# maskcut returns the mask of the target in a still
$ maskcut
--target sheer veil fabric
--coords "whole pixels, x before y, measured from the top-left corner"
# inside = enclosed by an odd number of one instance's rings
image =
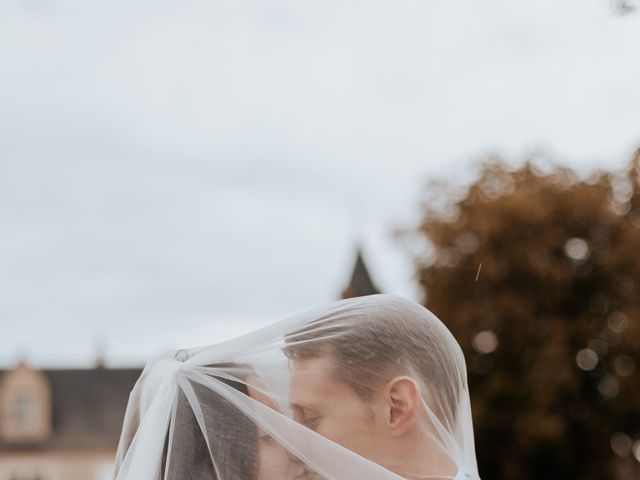
[[[426,308],[399,296],[373,295],[340,301],[276,323],[235,339],[205,347],[173,351],[148,361],[130,396],[116,458],[114,480],[305,480],[478,479],[466,369],[461,349],[444,324]]]

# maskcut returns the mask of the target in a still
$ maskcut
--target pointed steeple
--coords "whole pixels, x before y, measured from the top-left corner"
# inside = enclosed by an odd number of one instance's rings
[[[363,258],[362,249],[359,245],[356,250],[356,258],[349,284],[342,292],[342,297],[343,299],[380,293],[380,292],[373,282],[370,275]]]

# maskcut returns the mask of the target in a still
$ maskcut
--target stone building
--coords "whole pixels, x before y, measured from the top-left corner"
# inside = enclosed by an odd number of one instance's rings
[[[129,393],[142,369],[109,369],[35,370],[23,362],[12,369],[0,372],[0,480],[106,480],[111,478],[111,467]]]

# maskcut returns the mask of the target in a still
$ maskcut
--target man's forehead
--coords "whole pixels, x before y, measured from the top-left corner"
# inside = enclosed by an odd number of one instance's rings
[[[334,367],[332,357],[328,354],[321,354],[319,355],[302,358],[295,358],[291,360],[290,365],[293,372],[297,374],[328,375]]]
[[[332,367],[331,359],[325,356],[304,358],[291,360],[292,375],[291,380],[290,403],[293,406],[298,406],[303,408],[321,405],[325,396],[322,392],[327,393],[331,388],[335,382],[331,381],[330,376]]]

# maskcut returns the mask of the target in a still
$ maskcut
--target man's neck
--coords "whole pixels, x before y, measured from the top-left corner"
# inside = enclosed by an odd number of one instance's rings
[[[421,480],[425,478],[432,480],[451,480],[457,475],[458,469],[455,463],[449,454],[443,450],[443,445],[429,445],[434,442],[423,439],[415,440],[399,447],[398,455],[393,457],[394,461],[388,466],[388,469],[408,480]]]

